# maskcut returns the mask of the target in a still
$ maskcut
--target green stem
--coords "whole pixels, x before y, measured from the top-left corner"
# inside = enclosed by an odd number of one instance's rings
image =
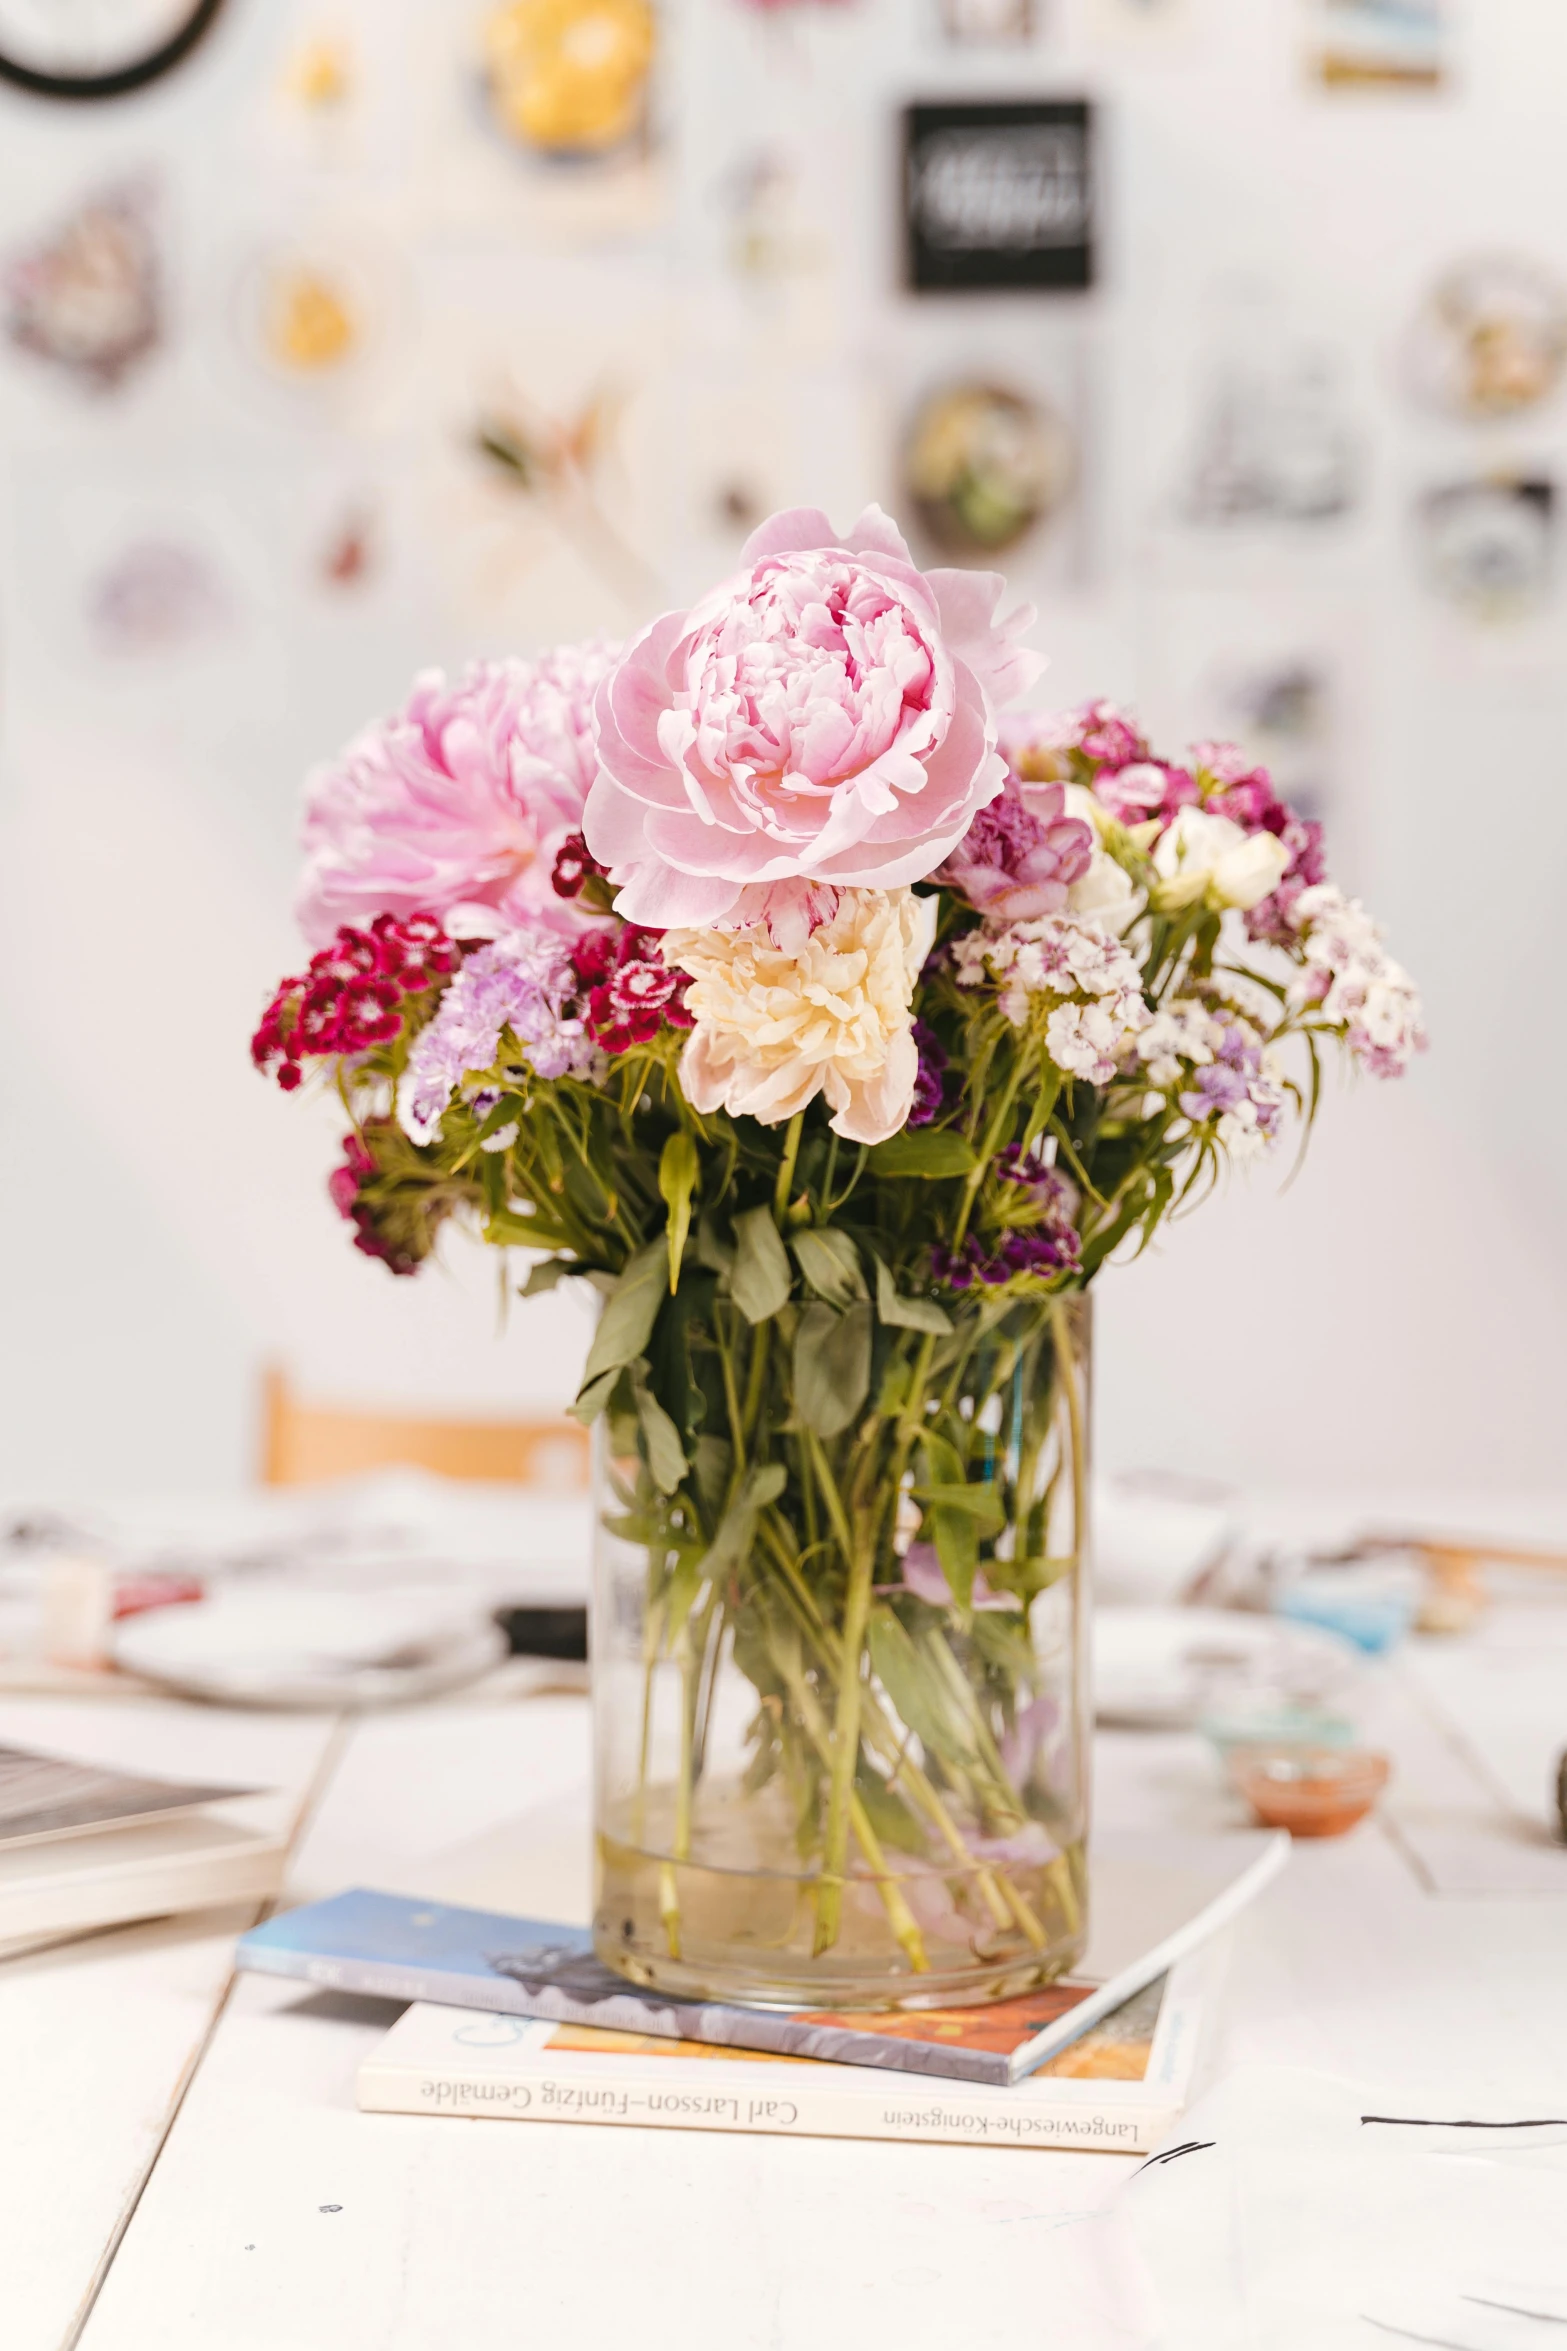
[[[846,1593],[837,1707],[834,1724],[832,1761],[813,1951],[818,1955],[831,1947],[838,1934],[849,1828],[850,1805],[860,1740],[861,1659],[870,1604],[875,1537],[867,1513],[860,1513],[860,1540],[851,1548],[849,1584]]]
[[[786,1215],[799,1149],[805,1113],[801,1110],[795,1113],[789,1122],[775,1186],[773,1206],[775,1221],[782,1225]]]

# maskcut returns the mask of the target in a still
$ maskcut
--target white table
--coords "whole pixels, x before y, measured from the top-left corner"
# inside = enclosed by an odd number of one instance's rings
[[[821,2342],[957,2351],[994,2336],[1049,2342],[1053,2351],[1144,2351],[1148,2329],[1107,2251],[1103,2215],[1129,2165],[1117,2157],[359,2115],[352,2100],[356,2063],[396,2013],[230,1972],[235,1915],[123,1932],[0,1967],[0,2344],[17,2351],[517,2351],[538,2341],[557,2351],[812,2351]],[[1396,1754],[1396,1795],[1381,1818],[1339,1843],[1298,1847],[1292,1866],[1240,1925],[1211,2066],[1258,2057],[1490,2099],[1567,2097],[1567,1854],[1545,1840],[1544,1765],[1567,1736],[1567,1609],[1497,1612],[1476,1641],[1412,1649],[1386,1683],[1376,1732]],[[0,1735],[130,1763],[269,1780],[298,1826],[290,1895],[306,1900],[354,1882],[583,1919],[589,1904],[586,1706],[568,1696],[496,1701],[482,1691],[464,1700],[350,1724],[223,1713],[152,1702],[0,1701]],[[1099,1813],[1115,1824],[1213,1827],[1236,1817],[1196,1739],[1115,1734],[1099,1742]]]

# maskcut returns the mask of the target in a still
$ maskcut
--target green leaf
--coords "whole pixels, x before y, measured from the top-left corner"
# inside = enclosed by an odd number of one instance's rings
[[[621,1367],[615,1366],[584,1385],[573,1403],[567,1407],[568,1414],[585,1426],[591,1426],[606,1406],[621,1376]]]
[[[946,1312],[932,1299],[902,1297],[896,1290],[891,1274],[879,1257],[876,1261],[878,1317],[885,1326],[910,1329],[942,1336],[951,1334],[953,1326]]]
[[[978,1569],[979,1525],[967,1510],[932,1507],[926,1510],[925,1525],[931,1537],[955,1603],[960,1610],[967,1611],[971,1604],[974,1580]]]
[[[705,1210],[698,1221],[697,1238],[697,1260],[708,1270],[720,1276],[729,1273],[735,1262],[735,1248],[721,1237],[713,1211]]]
[[[694,1440],[693,1451],[696,1488],[702,1502],[710,1511],[716,1510],[728,1484],[733,1460],[733,1447],[725,1438],[703,1433]]]
[[[993,1535],[999,1533],[1005,1522],[1005,1508],[997,1488],[990,1482],[918,1484],[913,1490],[915,1498],[931,1508],[959,1513],[971,1518],[982,1532]]]
[[[562,1279],[583,1270],[571,1260],[556,1257],[546,1259],[533,1266],[518,1293],[524,1300],[553,1290]]]
[[[768,1463],[752,1467],[722,1517],[713,1542],[701,1562],[704,1574],[716,1577],[739,1565],[750,1543],[755,1519],[761,1510],[779,1498],[787,1481],[787,1471],[782,1463]]]
[[[644,1357],[630,1365],[630,1378],[646,1461],[655,1485],[666,1495],[673,1494],[684,1480],[689,1466],[677,1426],[648,1386],[648,1365]]]
[[[734,1218],[735,1257],[730,1276],[730,1293],[749,1322],[756,1325],[771,1319],[788,1300],[792,1279],[788,1256],[769,1208],[761,1206]]]
[[[538,1248],[540,1239],[538,1224],[534,1218],[522,1216],[505,1207],[497,1207],[491,1211],[485,1222],[484,1236],[487,1243],[496,1246]],[[486,1160],[486,1166],[502,1164],[498,1161]]]
[[[677,1289],[681,1262],[690,1226],[692,1197],[701,1168],[694,1139],[683,1130],[677,1130],[667,1138],[660,1159],[658,1178],[659,1192],[668,1209],[667,1233],[669,1289],[672,1295]]]
[[[668,1264],[667,1236],[662,1235],[629,1259],[603,1309],[585,1365],[584,1390],[605,1371],[622,1367],[645,1353],[660,1311]]]
[[[829,1304],[842,1309],[867,1299],[868,1294],[855,1243],[847,1233],[831,1227],[818,1230],[804,1229],[792,1235],[791,1245],[801,1272],[809,1286]]]
[[[868,1164],[871,1172],[880,1177],[914,1177],[933,1180],[970,1174],[976,1165],[973,1150],[959,1134],[949,1129],[904,1130],[870,1149]]]
[[[867,1641],[872,1667],[902,1721],[929,1753],[960,1770],[973,1767],[978,1761],[968,1726],[953,1715],[950,1700],[930,1666],[923,1660],[903,1624],[889,1608],[872,1612],[867,1629]]]
[[[843,1314],[821,1302],[804,1308],[796,1331],[793,1362],[796,1412],[801,1422],[816,1435],[827,1439],[842,1432],[862,1409],[868,1393],[871,1367],[873,1319],[869,1303],[853,1305]]]

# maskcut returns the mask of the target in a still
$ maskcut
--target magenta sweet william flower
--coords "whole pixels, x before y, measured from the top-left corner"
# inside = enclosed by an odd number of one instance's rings
[[[1070,884],[1087,872],[1094,847],[1090,825],[1066,815],[1063,784],[1024,784],[1009,775],[1003,794],[981,810],[934,878],[954,890],[998,925],[1058,912],[1066,907]]]
[[[586,1016],[589,1033],[604,1050],[615,1056],[650,1040],[663,1025],[687,1030],[694,1024],[684,1002],[689,978],[663,961],[660,933],[628,923],[616,931],[600,930],[586,935],[573,950],[573,966],[580,986],[586,991]]]
[[[929,875],[1003,786],[995,710],[1037,674],[1038,660],[1014,642],[1032,611],[995,619],[1004,583],[994,574],[918,569],[894,524],[874,505],[840,538],[822,512],[803,508],[775,515],[746,543],[743,571],[688,611],[665,614],[634,640],[596,698],[600,767],[583,822],[588,847],[621,892],[617,908],[628,920],[660,927],[710,927],[744,911],[746,889],[799,877],[841,886],[893,888]]]
[[[570,938],[585,918],[551,886],[558,851],[579,827],[594,768],[592,697],[616,659],[613,647],[590,644],[560,649],[540,659],[478,663],[452,684],[438,670],[423,674],[403,710],[360,735],[308,788],[303,832],[307,863],[296,907],[311,944],[326,945],[340,924],[368,926],[375,915],[434,914],[459,936],[490,936],[511,927],[546,928]]]

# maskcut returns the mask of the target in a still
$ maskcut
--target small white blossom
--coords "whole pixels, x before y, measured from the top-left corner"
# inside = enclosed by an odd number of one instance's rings
[[[1013,1026],[1024,1026],[1036,999],[1058,999],[1046,1018],[1046,1046],[1059,1068],[1097,1083],[1109,1083],[1150,1017],[1142,994],[1140,969],[1127,947],[1105,926],[1067,914],[1020,921],[993,935],[971,932],[954,945],[954,969],[961,985],[978,986],[989,976],[999,982],[998,1003]]]
[[[1419,994],[1407,972],[1384,951],[1380,930],[1357,901],[1347,900],[1334,884],[1318,884],[1302,892],[1289,910],[1291,924],[1301,935],[1305,967],[1290,987],[1290,1003],[1295,1009],[1312,1008],[1343,1032],[1351,1053],[1376,1075],[1399,1075],[1426,1042]]]

